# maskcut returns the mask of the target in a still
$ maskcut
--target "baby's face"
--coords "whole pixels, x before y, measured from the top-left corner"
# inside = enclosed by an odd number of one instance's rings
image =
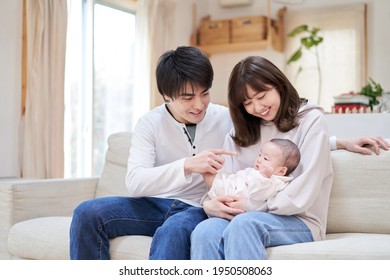
[[[284,161],[283,154],[281,150],[278,146],[271,142],[266,142],[263,146],[260,151],[260,152],[255,161],[255,169],[261,172],[265,171],[266,170],[271,170],[273,175],[285,175],[282,172]]]

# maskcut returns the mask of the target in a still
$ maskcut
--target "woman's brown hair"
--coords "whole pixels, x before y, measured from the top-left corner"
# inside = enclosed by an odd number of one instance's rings
[[[257,92],[261,92],[268,91],[273,88],[279,93],[281,101],[280,107],[273,121],[280,132],[286,132],[297,126],[297,121],[298,111],[302,103],[308,100],[300,98],[296,90],[284,74],[270,61],[260,56],[249,56],[237,64],[233,69],[229,79],[228,97],[228,101],[230,113],[235,129],[235,135],[232,135],[234,142],[241,147],[246,147],[255,144],[261,139],[260,130],[262,119],[249,114],[245,110],[243,103],[248,98],[247,85]]]

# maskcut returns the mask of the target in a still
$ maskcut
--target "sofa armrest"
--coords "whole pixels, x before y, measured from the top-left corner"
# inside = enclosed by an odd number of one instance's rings
[[[81,179],[53,179],[31,180],[17,180],[0,182],[0,259],[8,258],[7,241],[9,229],[15,224],[21,221],[40,217],[51,216],[71,216],[74,208],[81,202],[94,197],[98,183],[99,178],[83,178]]]
[[[34,218],[49,216],[71,216],[74,208],[81,202],[94,197],[96,190],[99,178],[84,178],[80,179],[53,179],[31,180],[20,180],[4,182],[0,182],[0,224],[5,220],[9,220],[11,224]]]

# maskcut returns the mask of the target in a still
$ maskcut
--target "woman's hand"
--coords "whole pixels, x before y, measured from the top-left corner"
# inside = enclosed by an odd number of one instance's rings
[[[223,218],[228,220],[232,220],[236,215],[246,212],[241,209],[235,208],[228,206],[228,204],[233,203],[239,201],[238,199],[226,196],[221,196],[223,197],[218,197],[204,202],[203,205],[204,210],[209,216]]]
[[[384,150],[389,150],[390,148],[390,144],[381,137],[359,137],[361,138],[349,139],[337,139],[336,146],[337,144],[337,149],[343,149],[347,150],[351,152],[359,153],[367,155],[371,155],[372,154],[372,150],[378,155],[380,152],[380,147]]]

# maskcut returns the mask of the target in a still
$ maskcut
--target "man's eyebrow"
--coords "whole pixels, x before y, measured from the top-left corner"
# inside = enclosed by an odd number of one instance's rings
[[[189,93],[183,92],[185,93],[180,94],[180,96],[193,96],[196,94],[194,93]],[[200,93],[202,94],[210,90],[208,89],[210,88],[208,88],[204,90]]]
[[[183,92],[185,93],[180,94],[180,96],[193,96],[196,94],[192,93],[187,93]]]

